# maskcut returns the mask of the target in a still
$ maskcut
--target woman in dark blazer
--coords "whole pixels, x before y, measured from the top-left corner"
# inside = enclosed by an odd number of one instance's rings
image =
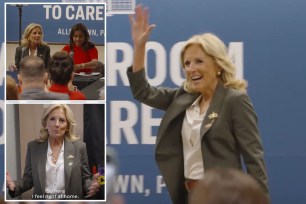
[[[132,35],[134,46],[134,58],[132,67],[128,68],[127,73],[134,98],[147,105],[165,111],[157,136],[155,152],[155,158],[174,204],[186,204],[188,200],[188,195],[201,179],[205,178],[205,171],[215,167],[242,169],[242,157],[248,173],[254,177],[261,186],[263,191],[268,193],[267,174],[263,157],[263,147],[257,125],[257,118],[250,100],[246,92],[246,80],[235,79],[235,67],[227,55],[226,46],[217,36],[209,33],[194,36],[188,40],[181,52],[181,63],[187,79],[182,86],[176,89],[149,86],[144,68],[145,52],[145,45],[151,32],[155,25],[149,25],[147,11],[140,6],[136,6],[136,17],[130,16]]]
[[[10,196],[15,197],[34,187],[32,198],[41,200],[46,199],[81,199],[92,196],[98,191],[100,186],[97,181],[98,174],[91,181],[91,175],[89,170],[85,143],[81,142],[74,134],[75,120],[72,112],[67,105],[55,104],[45,108],[42,118],[42,126],[38,139],[29,143],[27,148],[27,152],[24,173],[22,179],[14,182],[8,172],[6,181]]]
[[[19,70],[20,62],[25,56],[36,56],[40,57],[44,60],[46,69],[50,58],[50,48],[43,40],[43,30],[41,25],[34,23],[30,23],[25,29],[22,38],[21,42],[21,46],[20,46],[16,48],[15,57],[15,65],[17,70]]]

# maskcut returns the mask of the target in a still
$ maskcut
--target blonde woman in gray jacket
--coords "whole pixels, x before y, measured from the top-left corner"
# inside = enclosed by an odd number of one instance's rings
[[[205,171],[215,167],[242,169],[242,157],[248,173],[254,177],[261,186],[263,191],[268,192],[268,182],[266,169],[263,156],[263,147],[257,125],[257,118],[252,104],[246,92],[247,81],[235,78],[235,67],[228,56],[224,43],[215,35],[208,33],[193,36],[186,43],[181,52],[181,63],[186,76],[184,85],[173,89],[151,86],[147,80],[144,64],[145,60],[145,46],[151,32],[155,26],[148,24],[148,11],[138,4],[135,16],[130,16],[132,35],[134,50],[133,65],[127,69],[127,73],[134,98],[147,105],[165,111],[159,128],[156,142],[155,157],[158,166],[163,177],[172,200],[173,204],[188,204],[188,195],[201,179],[205,178]]]

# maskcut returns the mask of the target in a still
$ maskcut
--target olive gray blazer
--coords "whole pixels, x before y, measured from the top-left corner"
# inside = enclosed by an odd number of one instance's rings
[[[65,182],[65,195],[74,196],[79,196],[73,199],[82,199],[88,190],[91,184],[89,167],[88,166],[88,161],[87,157],[86,144],[81,141],[76,141],[72,142],[65,139],[64,144],[64,160]],[[33,141],[28,143],[26,159],[24,172],[22,180],[15,181],[16,186],[15,191],[9,191],[10,196],[13,197],[17,196],[28,190],[34,187],[34,191],[31,199],[37,199],[41,200],[45,198],[38,197],[45,194],[46,163],[47,157],[48,141],[42,142]]]
[[[50,58],[50,47],[47,45],[39,45],[37,48],[37,56],[43,59],[47,70],[48,67],[48,65]],[[23,58],[27,56],[29,56],[29,48],[25,47],[22,47],[20,46],[16,48],[15,57],[15,64],[18,70],[20,70],[20,63]]]
[[[219,82],[202,124],[200,132],[201,136],[201,145],[204,167],[204,171],[216,167],[220,167],[242,169],[242,157],[248,173],[252,175],[259,183],[262,187],[264,191],[268,193],[268,187],[267,174],[263,156],[263,147],[257,125],[257,118],[249,98],[245,93],[225,87]],[[188,194],[184,186],[184,163],[182,139],[181,131],[186,109],[191,106],[199,94],[192,94],[187,92],[181,87],[177,89],[161,88],[150,86],[146,79],[144,70],[133,73],[129,67],[127,73],[134,98],[147,105],[165,111],[158,131],[155,150],[155,158],[172,200],[173,204],[186,204],[188,199]]]

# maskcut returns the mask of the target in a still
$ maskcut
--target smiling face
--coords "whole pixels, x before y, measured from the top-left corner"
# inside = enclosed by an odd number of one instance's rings
[[[84,44],[85,40],[85,36],[83,32],[81,31],[75,31],[73,35],[73,43],[78,47],[82,46]]]
[[[68,124],[67,119],[64,112],[63,108],[56,108],[49,114],[46,120],[46,128],[48,132],[50,138],[55,139],[61,139],[64,137],[65,133],[68,129]]]
[[[214,91],[218,83],[218,78],[217,74],[220,69],[212,57],[207,54],[203,50],[200,45],[196,44],[190,44],[186,49],[183,55],[183,62],[184,70],[186,74],[187,81],[189,81],[190,89],[194,90],[193,91],[202,93],[204,95],[212,91]]]
[[[42,32],[40,28],[38,27],[36,27],[32,29],[28,37],[28,40],[30,44],[35,46],[36,44],[36,46],[40,44],[41,44],[42,34]]]

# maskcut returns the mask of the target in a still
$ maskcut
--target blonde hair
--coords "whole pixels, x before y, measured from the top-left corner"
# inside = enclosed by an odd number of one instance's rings
[[[39,28],[41,31],[41,43],[39,44],[43,45],[47,45],[46,44],[43,40],[43,35],[44,37],[42,26],[40,24],[32,23],[30,24],[26,27],[22,36],[21,45],[23,47],[27,47],[29,46],[29,42],[28,38],[34,28]]]
[[[78,140],[80,138],[76,136],[74,132],[74,129],[76,125],[73,112],[71,110],[68,105],[62,104],[53,104],[51,105],[47,105],[44,110],[42,115],[41,122],[41,129],[40,129],[38,141],[41,142],[43,142],[47,140],[49,135],[47,130],[46,129],[46,121],[51,112],[56,109],[60,108],[64,110],[65,116],[67,120],[67,126],[68,131],[65,133],[64,137],[69,140],[72,141]]]
[[[203,50],[206,53],[214,59],[214,60],[221,69],[221,72],[219,77],[224,86],[227,87],[232,88],[246,92],[247,83],[245,79],[240,80],[235,78],[236,68],[227,54],[227,49],[224,43],[215,35],[211,33],[203,33],[205,34],[195,35],[188,40],[183,48],[181,52],[181,64],[184,68],[184,55],[187,48],[191,45],[200,45]],[[184,83],[184,87],[186,91],[190,92],[194,92],[190,87],[191,79],[186,79]]]

